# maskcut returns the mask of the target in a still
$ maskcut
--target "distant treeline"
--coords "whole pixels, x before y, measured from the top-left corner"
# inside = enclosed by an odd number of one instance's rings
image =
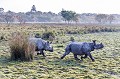
[[[28,22],[58,22],[73,23],[94,23],[111,24],[111,23],[115,24],[120,23],[120,15],[118,14],[101,14],[91,13],[87,13],[77,14],[76,12],[65,10],[64,9],[60,12],[58,14],[51,12],[46,12],[36,11],[34,4],[31,10],[32,11],[26,12],[21,12],[17,13],[10,11],[4,12],[4,9],[2,8],[0,8],[0,22],[10,23],[11,22],[25,23]]]

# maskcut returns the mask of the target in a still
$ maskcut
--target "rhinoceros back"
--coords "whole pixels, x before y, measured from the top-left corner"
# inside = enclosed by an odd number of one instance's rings
[[[29,38],[30,42],[34,43],[38,49],[44,49],[45,43],[45,41],[40,38],[30,38],[30,40]]]
[[[70,51],[75,54],[82,54],[82,49],[81,51],[83,43],[84,42],[73,42],[71,43],[70,44]]]
[[[91,51],[91,47],[89,43],[83,42],[72,42],[69,44],[69,48],[70,52],[73,52],[71,53],[82,55],[86,53]],[[68,45],[67,48],[68,50]]]
[[[91,51],[91,47],[90,44],[85,42],[84,44],[83,42],[82,49],[81,50],[85,53],[90,52]]]

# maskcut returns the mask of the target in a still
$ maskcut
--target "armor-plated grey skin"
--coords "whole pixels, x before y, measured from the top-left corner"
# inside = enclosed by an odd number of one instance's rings
[[[43,51],[46,50],[44,51],[48,51],[53,52],[53,48],[50,44],[50,43],[40,38],[29,38],[29,41],[35,44],[36,48],[35,51],[37,51],[37,55],[40,54],[42,54],[45,58],[45,55]]]
[[[81,58],[81,59],[86,58],[87,58],[88,55],[90,57],[92,61],[95,61],[90,52],[93,51],[95,50],[93,49],[100,49],[104,47],[102,43],[100,44],[96,44],[96,42],[94,39],[92,43],[82,42],[83,43],[79,42],[72,42],[66,46],[68,47],[65,48],[65,52],[61,58],[62,59],[71,52],[73,53],[75,59],[78,60],[79,60],[77,57],[77,55],[81,55]],[[84,57],[82,55],[86,55]]]

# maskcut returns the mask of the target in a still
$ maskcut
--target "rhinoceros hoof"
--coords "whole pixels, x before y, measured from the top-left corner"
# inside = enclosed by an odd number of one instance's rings
[[[37,55],[41,55],[41,53],[37,53]]]
[[[59,58],[61,59],[65,58],[63,57]]]
[[[75,60],[81,60],[79,58],[75,58]]]
[[[95,62],[94,58],[92,61],[93,62]]]

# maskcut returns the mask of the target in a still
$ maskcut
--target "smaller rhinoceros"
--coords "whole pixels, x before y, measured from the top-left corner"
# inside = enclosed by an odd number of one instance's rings
[[[75,59],[78,60],[79,60],[77,57],[77,55],[81,55],[81,58],[81,59],[86,58],[87,58],[88,55],[90,57],[92,61],[95,61],[90,52],[93,51],[95,50],[93,49],[102,49],[104,47],[102,43],[98,44],[96,44],[96,40],[92,40],[94,41],[90,43],[84,42],[72,42],[66,46],[68,47],[65,48],[65,52],[61,58],[62,59],[71,52],[73,53]],[[86,55],[84,57],[82,55]]]
[[[35,51],[37,51],[37,55],[40,54],[42,54],[45,58],[45,55],[43,51],[46,50],[44,51],[48,51],[53,52],[53,48],[50,44],[50,43],[40,38],[29,38],[29,41],[35,44],[36,48]]]

